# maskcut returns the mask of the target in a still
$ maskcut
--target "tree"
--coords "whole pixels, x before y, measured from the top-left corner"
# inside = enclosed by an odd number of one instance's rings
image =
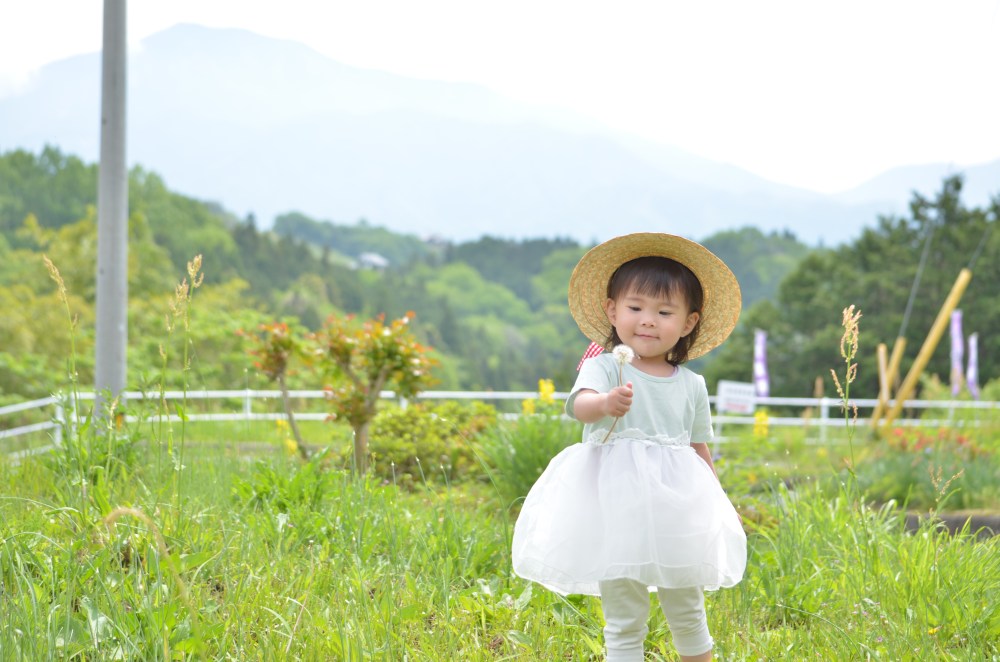
[[[269,379],[277,382],[281,392],[283,407],[297,445],[297,449],[303,460],[308,460],[308,455],[291,408],[287,379],[290,362],[294,355],[300,353],[299,344],[287,323],[281,322],[274,322],[259,325],[259,333],[254,335],[244,334],[251,338],[252,346],[250,352],[256,359],[255,366]]]
[[[351,317],[332,316],[322,330],[311,337],[316,349],[315,355],[324,374],[336,379],[336,383],[325,388],[333,408],[332,418],[346,420],[354,429],[354,463],[356,472],[365,473],[368,467],[368,438],[369,426],[376,413],[381,391],[391,387],[399,397],[412,397],[433,383],[431,369],[438,363],[428,353],[428,349],[417,342],[408,325],[415,315],[410,312],[386,325],[382,316],[358,326]]]
[[[979,360],[981,381],[997,377],[1000,360],[1000,336],[988,332],[1000,327],[1000,300],[996,296],[996,283],[1000,281],[1000,232],[995,231],[1000,204],[996,199],[990,209],[969,209],[960,204],[961,177],[946,178],[939,193],[932,200],[915,194],[908,218],[883,217],[855,241],[836,248],[811,252],[779,285],[776,308],[761,303],[750,307],[733,337],[720,350],[711,371],[713,377],[739,378],[750,375],[753,327],[769,331],[768,353],[773,395],[810,395],[815,376],[823,376],[829,393],[834,391],[828,370],[840,362],[836,340],[841,334],[841,311],[852,304],[865,315],[855,394],[874,398],[878,390],[877,343],[892,345],[901,330],[908,344],[900,372],[905,375],[962,268],[972,265],[973,277],[961,301],[966,333],[980,331]],[[947,342],[940,343],[928,366],[927,373],[947,376],[951,370]],[[930,250],[905,328],[902,323],[924,244],[930,232]]]

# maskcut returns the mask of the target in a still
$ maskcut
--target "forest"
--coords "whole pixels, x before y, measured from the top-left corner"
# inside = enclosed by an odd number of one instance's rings
[[[559,390],[569,389],[586,342],[565,306],[567,282],[577,260],[589,247],[563,237],[512,239],[496,235],[465,242],[395,233],[363,219],[352,222],[315,219],[292,209],[263,230],[252,215],[241,219],[218,204],[174,193],[157,174],[135,166],[129,176],[129,388],[142,389],[165,378],[168,386],[227,389],[268,386],[254,369],[241,333],[280,319],[314,331],[331,315],[396,318],[414,311],[413,331],[438,359],[437,389],[534,390],[540,378],[552,379]],[[971,267],[973,278],[961,302],[966,334],[978,332],[980,384],[1000,378],[1000,296],[1000,233],[993,231],[1000,213],[1000,197],[985,208],[967,208],[961,201],[962,177],[945,179],[934,198],[913,197],[908,217],[879,217],[853,242],[833,247],[809,247],[788,233],[764,233],[750,226],[702,237],[675,227],[670,230],[700,241],[730,265],[741,284],[744,312],[736,332],[722,348],[691,365],[707,377],[711,391],[718,379],[751,380],[753,330],[767,330],[771,395],[811,396],[818,378],[832,394],[830,370],[842,361],[837,352],[842,310],[851,304],[862,311],[858,381],[854,394],[874,398],[877,389],[876,344],[905,336],[909,348],[901,369],[907,370],[961,269]],[[65,388],[69,377],[85,387],[93,382],[97,166],[49,146],[37,154],[19,150],[0,154],[0,298],[6,313],[0,321],[0,405],[44,396]],[[192,296],[189,326],[182,335],[166,323],[177,285],[187,276],[186,264],[201,254],[204,281]],[[950,366],[946,339],[934,354],[927,372],[947,382]],[[44,264],[45,255],[59,271],[68,291],[65,304]],[[290,376],[292,387],[321,388],[304,373]],[[376,269],[363,258],[371,253],[385,259]],[[928,251],[916,290],[912,289],[925,247]]]

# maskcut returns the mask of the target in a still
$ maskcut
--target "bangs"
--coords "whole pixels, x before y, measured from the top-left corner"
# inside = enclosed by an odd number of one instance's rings
[[[684,298],[690,312],[700,311],[703,303],[703,294],[701,284],[688,268],[676,261],[668,258],[651,256],[634,259],[620,266],[609,280],[607,297],[615,300],[629,293],[633,293],[656,298],[673,299],[679,296]]]

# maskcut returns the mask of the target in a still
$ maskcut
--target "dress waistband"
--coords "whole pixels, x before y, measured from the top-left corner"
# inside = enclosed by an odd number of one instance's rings
[[[651,436],[637,429],[627,429],[620,432],[612,432],[609,436],[607,430],[598,429],[592,431],[582,443],[590,445],[611,445],[620,441],[625,441],[647,445],[682,449],[690,447],[690,437],[686,434],[676,437],[672,437],[668,435],[657,435]]]

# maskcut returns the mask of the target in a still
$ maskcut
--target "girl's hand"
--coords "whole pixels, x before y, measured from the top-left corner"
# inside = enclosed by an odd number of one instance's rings
[[[625,385],[616,387],[611,390],[606,394],[604,402],[604,411],[605,415],[615,417],[620,417],[629,411],[632,403],[633,391],[631,382],[627,382]]]

